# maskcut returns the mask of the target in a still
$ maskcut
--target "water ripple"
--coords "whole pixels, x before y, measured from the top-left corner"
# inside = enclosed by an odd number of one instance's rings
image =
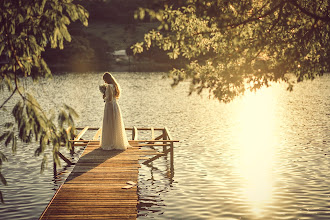
[[[249,94],[228,104],[195,95],[188,96],[189,83],[185,82],[171,90],[170,80],[161,78],[165,75],[161,73],[114,73],[122,88],[122,94],[120,102],[126,127],[168,127],[173,137],[181,142],[175,145],[174,158],[174,176],[171,175],[169,158],[161,158],[155,161],[149,166],[141,165],[138,191],[140,203],[138,207],[138,219],[292,219],[330,219],[330,146],[330,76],[326,75],[319,79],[298,84],[291,93],[285,92],[285,85],[278,84],[254,94]],[[3,171],[10,185],[2,188],[6,201],[5,205],[0,206],[0,219],[37,219],[40,215],[57,188],[65,179],[72,167],[63,167],[61,176],[53,177],[51,164],[43,174],[39,174],[40,158],[32,157],[35,146],[25,146],[3,166]],[[102,119],[103,103],[98,90],[98,85],[102,83],[102,73],[87,73],[83,74],[66,74],[55,76],[53,81],[42,81],[41,85],[28,88],[34,92],[44,107],[52,109],[64,101],[74,107],[81,116],[77,122],[79,126],[99,127]],[[141,138],[149,137],[150,133],[141,133]]]

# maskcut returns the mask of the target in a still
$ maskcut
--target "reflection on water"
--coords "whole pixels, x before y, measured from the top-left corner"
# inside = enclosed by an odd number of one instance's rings
[[[301,218],[310,219],[328,219],[330,215],[329,159],[330,125],[330,77],[326,76],[322,79],[297,85],[292,93],[286,91],[285,85],[277,84],[270,88],[265,88],[256,93],[249,93],[229,104],[223,104],[196,96],[177,98],[181,101],[171,106],[172,118],[180,118],[180,124],[165,119],[176,138],[181,141],[175,150],[175,175],[171,183],[159,173],[158,178],[149,176],[150,169],[141,168],[140,193],[142,201],[153,201],[140,211],[139,219],[297,219]],[[176,94],[180,94],[181,90],[183,86],[176,89]],[[166,187],[160,190],[159,184]],[[161,164],[161,160],[154,163]]]
[[[114,73],[123,90],[120,103],[126,127],[168,127],[174,139],[179,139],[180,143],[175,143],[174,158],[175,174],[171,176],[169,158],[161,157],[148,166],[142,165],[139,178],[139,219],[326,219],[330,218],[330,101],[330,76],[326,75],[319,79],[298,84],[291,93],[287,92],[284,85],[278,84],[255,93],[250,93],[227,104],[195,95],[187,96],[189,84],[184,82],[174,89],[170,89],[171,80],[163,79],[162,73]],[[36,219],[47,205],[60,181],[54,185],[51,166],[43,175],[39,174],[40,160],[36,161],[32,154],[36,146],[21,148],[16,157],[10,157],[9,162],[4,165],[3,171],[8,179],[9,186],[1,188],[4,192],[8,202],[5,206],[0,206],[0,219]],[[64,102],[76,108],[81,118],[77,122],[79,126],[99,127],[102,119],[103,103],[98,90],[98,85],[102,83],[102,73],[87,73],[85,74],[66,74],[55,76],[53,81],[44,81],[38,86],[30,87],[41,100],[43,106],[53,108],[54,104]],[[68,166],[66,174],[71,170]]]
[[[158,163],[154,165],[154,162],[146,165],[143,170],[140,171],[139,176],[139,185],[142,185],[142,188],[138,187],[139,202],[138,207],[138,218],[146,217],[149,218],[149,213],[157,214],[158,216],[163,214],[162,208],[167,204],[164,204],[162,199],[159,195],[168,191],[170,187],[172,187],[174,175],[173,162],[175,161],[171,161],[169,157],[165,156],[158,159]],[[160,178],[163,181],[159,181]]]
[[[237,161],[237,167],[238,171],[242,176],[242,181],[243,191],[248,203],[251,207],[254,214],[258,217],[262,216],[263,209],[267,203],[270,203],[272,199],[273,179],[273,171],[275,150],[278,143],[275,130],[276,119],[274,110],[276,109],[276,94],[273,94],[274,90],[267,89],[263,89],[257,94],[253,94],[251,93],[245,96],[239,108],[238,120],[240,121],[240,125],[235,133],[237,133],[237,137],[239,150],[239,157]]]

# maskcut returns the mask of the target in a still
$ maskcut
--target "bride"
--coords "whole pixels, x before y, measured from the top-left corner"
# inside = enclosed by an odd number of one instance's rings
[[[120,87],[116,80],[110,73],[106,72],[103,76],[103,80],[105,81],[105,91],[103,96],[105,103],[103,122],[102,130],[101,143],[101,148],[105,150],[123,150],[128,149],[129,145],[125,131],[125,127],[123,122],[120,108],[117,101],[120,95]]]

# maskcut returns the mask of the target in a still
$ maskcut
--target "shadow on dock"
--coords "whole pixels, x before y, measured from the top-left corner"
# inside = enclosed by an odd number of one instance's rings
[[[95,145],[96,148],[90,151],[85,153],[80,157],[79,161],[74,168],[71,175],[66,179],[66,182],[68,182],[75,179],[82,175],[91,171],[95,168],[103,165],[103,167],[108,167],[103,163],[110,159],[115,157],[120,154],[124,152],[124,151],[119,150],[115,150],[107,151],[102,149],[99,145]],[[85,149],[85,151],[87,150],[89,149]]]

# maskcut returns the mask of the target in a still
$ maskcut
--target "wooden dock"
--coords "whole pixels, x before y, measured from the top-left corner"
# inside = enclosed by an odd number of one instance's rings
[[[59,188],[39,219],[137,219],[137,211],[138,197],[137,193],[138,171],[140,167],[139,160],[144,160],[148,163],[170,152],[172,160],[173,152],[173,143],[178,141],[169,140],[170,136],[166,129],[159,137],[148,140],[137,140],[137,129],[132,128],[133,135],[130,144],[133,146],[124,151],[114,150],[116,151],[105,151],[100,148],[100,144],[96,137],[100,130],[96,134],[93,140],[88,141],[75,138],[73,145],[81,146],[83,144],[87,144],[83,153],[69,176],[63,185]],[[150,146],[160,146],[164,148],[159,152],[155,147],[151,150]]]

